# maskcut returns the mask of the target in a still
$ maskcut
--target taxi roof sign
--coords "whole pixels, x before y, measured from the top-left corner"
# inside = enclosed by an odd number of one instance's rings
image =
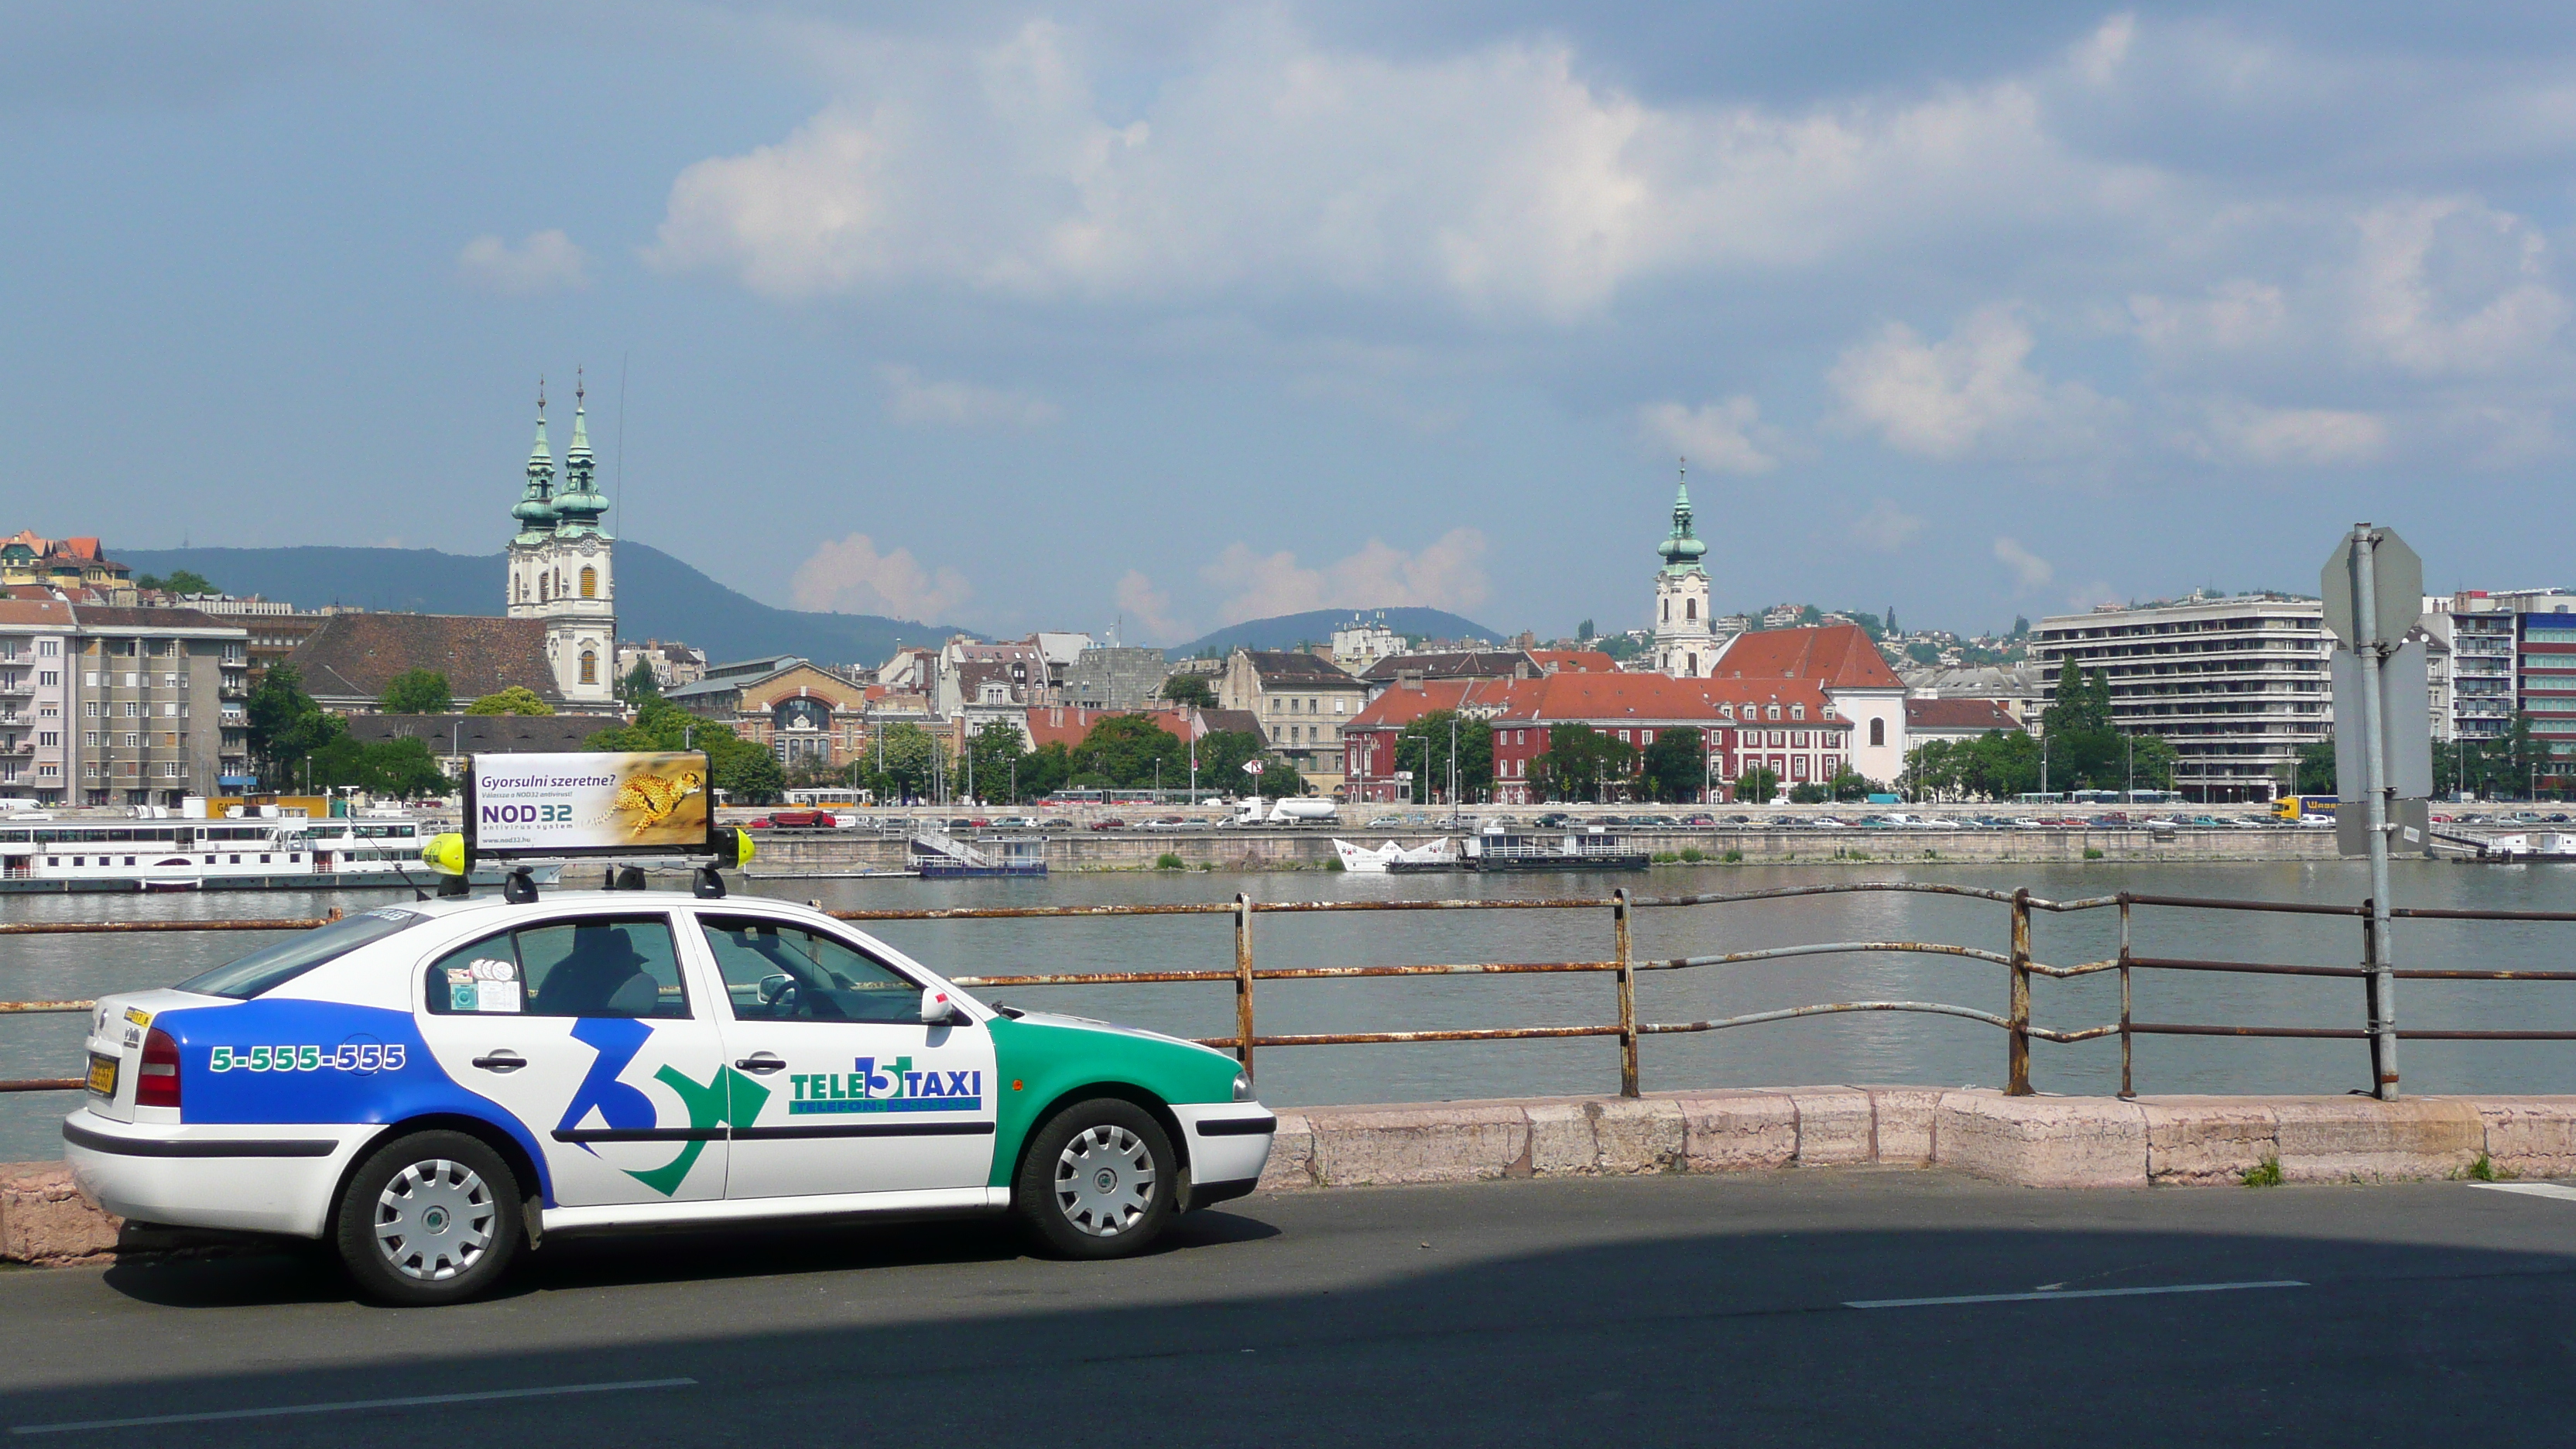
[[[461,869],[470,871],[475,862],[602,857],[739,856],[735,833],[715,826],[708,756],[701,751],[471,755],[466,763]]]

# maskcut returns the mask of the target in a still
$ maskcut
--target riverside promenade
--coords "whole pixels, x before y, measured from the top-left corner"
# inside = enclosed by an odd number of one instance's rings
[[[1756,1174],[1857,1166],[1944,1170],[2007,1186],[2056,1189],[2241,1186],[2250,1183],[2362,1184],[2454,1180],[2535,1180],[2576,1176],[2576,1096],[2421,1097],[2386,1103],[2362,1096],[2150,1096],[2127,1100],[1913,1086],[1816,1086],[1792,1088],[1290,1109],[1282,1112],[1261,1190],[1282,1193],[1399,1185],[1677,1174]],[[0,1261],[59,1265],[166,1249],[178,1240],[122,1224],[81,1197],[63,1163],[0,1165]]]

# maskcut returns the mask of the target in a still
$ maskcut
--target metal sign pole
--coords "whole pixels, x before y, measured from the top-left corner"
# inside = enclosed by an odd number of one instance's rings
[[[2379,638],[2374,534],[2366,525],[2354,528],[2352,552],[2356,614],[2356,652],[2362,675],[2363,717],[2367,787],[2366,816],[2372,900],[2374,996],[2375,1016],[2371,1023],[2374,1093],[2382,1101],[2398,1100],[2397,1044],[2393,1003],[2393,939],[2391,935],[2387,786],[2383,744],[2386,737],[2379,678],[2387,642]]]

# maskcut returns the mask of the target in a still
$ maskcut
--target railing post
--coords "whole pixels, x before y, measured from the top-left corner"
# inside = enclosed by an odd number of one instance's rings
[[[2015,891],[2012,904],[2010,957],[2011,961],[2007,1095],[2030,1095],[2030,970],[2031,950],[2029,889],[2025,886]]]
[[[1247,894],[1239,892],[1235,899],[1234,923],[1236,1006],[1239,1061],[1247,1074],[1253,1070],[1255,1032],[1253,994],[1252,905]]]
[[[1617,986],[1621,1055],[1621,1096],[1632,1099],[1640,1097],[1639,1040],[1636,1028],[1635,981],[1629,891],[1623,887],[1614,892],[1613,905],[1617,960]]]
[[[2121,1078],[2119,1097],[2125,1100],[2135,1096],[2132,1080],[2131,989],[2131,904],[2128,891],[2119,892],[2119,974],[2121,994],[2120,1024]]]
[[[2387,1099],[2391,1090],[2381,1032],[2382,1012],[2380,942],[2375,900],[2365,900],[2362,913],[2363,954],[2366,1024],[2369,1030],[2372,1095]]]

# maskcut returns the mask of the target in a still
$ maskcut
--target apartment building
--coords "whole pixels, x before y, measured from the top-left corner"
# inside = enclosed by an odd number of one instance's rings
[[[2301,748],[2329,737],[2332,728],[2329,652],[2332,645],[2319,601],[2265,594],[2228,597],[2201,596],[2141,606],[2103,606],[2087,614],[2044,618],[2031,638],[2031,656],[2052,699],[2060,666],[2071,658],[2082,670],[2106,673],[2117,728],[2164,737],[2177,751],[2174,787],[2196,802],[2266,800],[2290,788]]]
[[[214,795],[250,783],[245,706],[248,635],[244,629],[191,609],[106,607],[61,601],[0,599],[0,795],[51,805],[177,805],[185,795]]]
[[[1328,795],[1344,784],[1342,730],[1366,705],[1367,687],[1361,680],[1312,653],[1235,649],[1216,688],[1221,708],[1253,715],[1274,749],[1284,755],[1319,792]]]
[[[2436,710],[2434,738],[2459,741],[2491,741],[2508,735],[2517,712],[2532,716],[2535,735],[2552,740],[2552,754],[2571,756],[2570,771],[2576,771],[2576,593],[2552,589],[2465,592],[2426,598],[2425,632],[2439,644],[2448,645],[2448,661],[2436,654],[2436,694],[2447,694],[2448,710]]]

